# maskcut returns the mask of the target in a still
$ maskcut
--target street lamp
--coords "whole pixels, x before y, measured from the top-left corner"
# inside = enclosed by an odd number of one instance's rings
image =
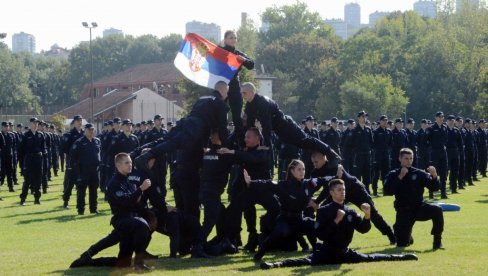
[[[94,90],[93,84],[94,86],[93,75],[93,64],[92,43],[92,28],[94,28],[98,27],[97,23],[92,21],[91,26],[86,22],[82,22],[83,27],[88,28],[89,30],[90,37],[89,44],[90,55],[91,65],[91,75],[90,96],[90,117],[91,123],[94,123],[94,93],[93,88]]]

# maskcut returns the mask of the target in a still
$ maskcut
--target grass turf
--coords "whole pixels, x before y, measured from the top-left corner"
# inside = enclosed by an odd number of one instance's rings
[[[245,252],[234,255],[205,260],[185,257],[181,259],[169,259],[169,238],[155,232],[148,250],[154,254],[163,254],[162,258],[146,262],[155,268],[150,274],[172,275],[197,274],[228,275],[242,273],[265,275],[340,274],[365,275],[488,275],[488,217],[485,213],[488,209],[488,179],[486,178],[456,195],[450,195],[450,199],[442,201],[461,205],[461,212],[445,212],[445,228],[443,239],[445,250],[432,251],[431,222],[416,222],[413,233],[415,244],[405,249],[401,250],[389,245],[386,237],[381,235],[374,226],[369,233],[363,235],[356,232],[351,247],[366,253],[380,252],[387,253],[413,252],[419,256],[419,262],[388,262],[338,265],[314,267],[286,268],[263,271],[252,261],[252,256]],[[77,215],[75,189],[68,210],[62,208],[62,174],[51,181],[48,194],[42,195],[40,206],[33,204],[33,195],[27,197],[27,206],[19,206],[19,193],[22,186],[15,186],[16,193],[8,193],[6,185],[2,186],[0,206],[0,275],[43,275],[47,274],[80,275],[117,275],[134,273],[131,269],[119,270],[104,268],[85,268],[69,269],[69,264],[92,244],[109,233],[112,229],[109,224],[110,212],[108,204],[99,197],[99,215],[86,214],[82,216]],[[391,226],[394,222],[393,197],[377,197],[375,202],[380,212]],[[264,257],[263,261],[277,261],[284,258],[306,256],[300,252],[272,252]],[[116,246],[101,252],[98,256],[116,256],[118,249]],[[247,233],[242,231],[244,242],[247,238]]]

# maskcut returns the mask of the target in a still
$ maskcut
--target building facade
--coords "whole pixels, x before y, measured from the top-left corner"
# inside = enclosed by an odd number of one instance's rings
[[[221,27],[218,25],[214,23],[206,23],[197,21],[194,21],[186,23],[186,33],[196,33],[202,36],[207,39],[212,40],[217,43],[221,43]]]
[[[103,36],[104,38],[109,36],[119,34],[123,35],[123,31],[122,30],[114,29],[116,28],[112,28],[108,29],[105,29],[103,32]]]
[[[346,23],[354,28],[359,28],[361,25],[361,12],[360,5],[356,3],[349,3],[344,6],[344,20]]]
[[[414,3],[414,11],[416,11],[420,16],[425,17],[435,18],[437,15],[437,5],[435,1],[431,0],[420,0]]]
[[[36,47],[36,43],[35,38],[33,35],[23,32],[19,33],[17,33],[12,36],[12,51],[13,53],[26,52],[33,54],[35,53]]]

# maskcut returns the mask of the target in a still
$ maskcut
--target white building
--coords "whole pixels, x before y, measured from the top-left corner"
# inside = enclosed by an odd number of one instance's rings
[[[344,6],[344,21],[348,24],[354,28],[359,28],[361,25],[361,12],[360,5],[356,3],[349,3]]]
[[[26,52],[34,54],[36,49],[36,44],[35,37],[32,35],[27,33],[21,32],[22,33],[17,33],[12,36],[12,51],[13,53]]]
[[[416,11],[420,16],[425,17],[435,18],[437,15],[437,6],[435,1],[433,0],[420,0],[414,3],[414,11]]]
[[[348,25],[344,20],[340,19],[327,19],[323,21],[325,22],[324,23],[331,26],[333,29],[336,35],[340,37],[345,40],[349,37],[348,34]]]
[[[121,34],[123,35],[123,31],[122,30],[114,29],[116,28],[112,28],[108,29],[105,29],[103,32],[103,36],[104,38],[112,35]]]
[[[212,40],[215,42],[219,43],[221,40],[221,27],[218,25],[214,23],[206,23],[197,21],[194,21],[186,23],[186,33],[196,33],[202,36],[207,39]]]
[[[375,12],[370,14],[369,17],[369,25],[371,28],[375,26],[376,22],[377,22],[386,17],[391,13],[389,12],[381,12],[377,11]]]

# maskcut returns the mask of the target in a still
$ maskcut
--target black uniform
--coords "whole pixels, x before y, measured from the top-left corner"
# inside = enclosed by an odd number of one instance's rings
[[[305,165],[305,169],[306,175],[305,173],[305,178],[309,178],[310,172],[311,172],[313,168],[313,164],[311,160],[312,151],[310,150],[303,150],[302,153],[301,159],[304,163]],[[309,136],[317,139],[320,140],[319,134],[318,132],[315,128],[309,129],[305,126],[304,132]]]
[[[141,147],[142,148],[152,148],[149,152],[136,158],[135,162],[139,169],[147,169],[147,160],[180,149],[177,158],[177,171],[175,175],[177,185],[181,188],[184,208],[184,212],[198,218],[200,213],[199,208],[198,192],[199,181],[198,170],[200,166],[203,154],[203,146],[207,143],[211,130],[217,130],[221,141],[226,141],[228,136],[227,123],[227,113],[229,109],[218,91],[214,91],[211,95],[202,97],[195,103],[188,117],[181,119],[173,129],[168,134],[166,138],[156,140]]]
[[[459,151],[460,156],[459,169],[458,188],[463,190],[466,184],[466,156],[465,143],[467,135],[467,131],[465,128],[461,127],[459,130],[463,142],[462,146],[463,147],[458,149]]]
[[[460,162],[460,155],[462,150],[463,152],[464,144],[462,138],[461,133],[457,127],[449,128],[448,126],[448,140],[446,145],[447,151],[449,170],[449,180],[450,188],[452,193],[457,193],[457,187],[459,178]]]
[[[343,170],[342,180],[345,182],[346,194],[345,203],[349,202],[360,208],[361,204],[368,203],[371,207],[371,220],[376,228],[383,234],[387,236],[393,245],[395,242],[395,238],[392,229],[379,213],[371,197],[362,183],[355,177],[350,175],[347,171]],[[313,170],[311,176],[315,178],[318,177],[325,177],[329,180],[336,178],[337,170],[328,169],[324,166],[321,168]],[[330,203],[332,199],[329,192],[328,185],[324,185],[324,188],[316,200],[317,204],[325,204]]]
[[[22,192],[20,195],[21,204],[25,202],[30,187],[33,191],[35,200],[38,203],[41,196],[40,187],[41,189],[42,168],[43,170],[42,161],[42,155],[46,148],[44,136],[40,132],[28,130],[24,135],[24,137],[19,148],[19,157],[23,160],[23,169],[24,183],[22,187]]]
[[[12,131],[13,135],[14,134],[16,141],[16,147],[14,148],[13,159],[13,179],[14,185],[18,185],[17,172],[17,168],[19,163],[18,152],[18,148],[23,137],[23,134],[15,131]]]
[[[342,163],[344,168],[348,171],[353,172],[354,166],[354,158],[353,135],[353,130],[349,129],[346,129],[342,137],[341,142],[341,151],[343,160]]]
[[[60,145],[60,137],[55,133],[51,133],[52,141],[52,151],[51,162],[55,177],[56,176],[58,176],[59,166]]]
[[[331,166],[337,167],[337,165],[340,161],[338,154],[327,145],[318,139],[308,135],[295,123],[291,117],[285,116],[276,103],[269,98],[256,94],[251,102],[246,103],[245,112],[247,116],[247,127],[254,127],[257,119],[261,123],[264,141],[264,145],[271,146],[271,132],[274,131],[283,143],[288,143],[299,147],[305,150],[318,151],[324,153],[327,157]]]
[[[479,126],[477,130],[478,138],[478,144],[477,142],[478,150],[478,170],[483,177],[486,177],[487,165],[487,140],[488,140],[486,131],[480,127]]]
[[[465,149],[465,179],[468,183],[468,185],[473,185],[473,179],[472,177],[473,173],[472,173],[474,166],[474,158],[475,144],[473,132],[468,129],[464,128],[466,134],[465,137],[464,141]]]
[[[5,178],[7,179],[7,183],[9,188],[9,191],[14,192],[13,186],[14,184],[13,179],[14,167],[13,169],[14,163],[14,156],[15,150],[17,146],[16,143],[16,139],[15,135],[11,132],[1,131],[1,135],[5,143],[3,148],[0,153],[1,153],[1,158],[0,156],[1,161],[0,180],[3,185]]]
[[[391,171],[387,177],[385,184],[385,194],[390,195],[395,195],[395,200],[394,205],[396,212],[396,221],[394,226],[394,230],[397,242],[397,246],[408,246],[411,240],[412,229],[415,221],[420,221],[433,220],[433,225],[431,234],[438,237],[440,243],[440,237],[443,231],[444,223],[442,209],[440,206],[434,204],[426,203],[423,198],[424,187],[434,191],[439,189],[439,179],[433,179],[431,175],[422,170],[411,167],[401,181],[398,177],[402,168]]]
[[[444,123],[440,126],[435,122],[427,131],[426,140],[430,147],[431,152],[431,156],[430,165],[434,166],[438,170],[438,174],[440,179],[440,189],[442,198],[447,198],[446,189],[446,185],[448,165],[448,161],[446,149],[448,137],[448,132],[447,127]]]
[[[368,192],[370,192],[369,186],[371,183],[371,151],[373,148],[374,141],[373,138],[373,133],[370,127],[366,126],[365,125],[363,129],[359,124],[352,130],[352,139],[351,143],[353,147],[354,157],[354,165],[353,174],[360,179],[365,186]]]
[[[110,167],[115,169],[114,160],[115,155],[116,155],[123,152],[125,153],[129,153],[133,151],[139,147],[139,142],[136,136],[132,134],[126,135],[123,131],[113,138],[111,143],[107,151],[108,160],[111,160]]]
[[[355,230],[361,233],[367,233],[371,228],[370,220],[362,218],[356,211],[342,204],[332,202],[319,208],[317,212],[316,233],[318,238],[323,240],[323,244],[316,249],[309,257],[304,258],[288,259],[274,263],[265,263],[261,264],[261,268],[286,267],[294,267],[308,265],[320,265],[331,264],[354,263],[385,261],[416,260],[417,256],[411,255],[373,254],[364,254],[348,247],[352,240],[353,236]],[[337,225],[334,221],[340,208],[345,214],[342,220]]]
[[[108,153],[109,149],[112,144],[112,142],[119,133],[113,129],[111,131],[106,133],[101,141],[102,145],[102,153],[103,157],[102,161],[103,165],[100,170],[101,170],[101,189],[104,193],[108,184],[115,170],[113,156]]]
[[[418,154],[416,159],[417,159],[418,168],[422,169],[426,169],[429,165],[430,159],[430,152],[428,144],[426,140],[427,131],[423,129],[420,129],[417,133],[416,141],[417,143]]]
[[[373,147],[374,151],[373,172],[373,180],[372,184],[373,194],[377,196],[378,185],[378,181],[380,177],[383,184],[387,173],[390,171],[390,153],[392,146],[392,132],[387,128],[379,127],[373,131],[373,141],[374,139]]]
[[[71,196],[72,190],[76,182],[78,177],[78,173],[73,166],[70,155],[69,154],[71,149],[74,142],[83,136],[83,131],[81,130],[79,131],[74,128],[63,136],[62,150],[66,155],[66,171],[64,181],[64,190],[63,195],[64,207],[67,207],[68,202]]]
[[[73,165],[79,173],[77,181],[77,208],[79,214],[83,214],[85,207],[85,197],[87,187],[89,192],[89,208],[91,213],[97,213],[97,191],[100,181],[99,172],[99,168],[101,161],[100,153],[101,149],[101,143],[99,139],[95,137],[91,141],[85,136],[75,141],[71,149],[70,154],[71,160]]]
[[[241,116],[243,101],[242,96],[240,90],[239,73],[237,72],[234,76],[229,83],[228,99],[232,115],[232,120],[236,129],[236,131],[241,132],[243,127]],[[254,67],[254,61],[245,54],[237,50],[234,47],[227,45],[220,47],[245,59],[244,63],[242,65],[248,69],[248,70],[252,70]],[[239,70],[242,68],[238,68]]]
[[[413,166],[417,167],[418,165],[418,161],[417,142],[417,131],[406,128],[405,131],[407,135],[408,140],[407,147],[408,148],[412,150],[414,154],[414,161]]]
[[[154,185],[159,185],[166,195],[166,186],[167,164],[167,156],[165,153],[164,155],[158,156],[152,169],[152,174],[154,178]],[[145,143],[149,143],[158,139],[163,139],[168,133],[166,129],[162,128],[159,129],[154,127],[148,132],[147,132],[144,139]]]
[[[300,159],[301,153],[301,149],[291,144],[280,142],[282,141],[278,139],[277,147],[279,147],[279,151],[278,156],[279,160],[278,165],[278,172],[279,170],[278,179],[280,180],[284,180],[288,165],[294,159]]]
[[[394,169],[400,167],[399,154],[401,149],[404,148],[408,147],[409,143],[408,136],[405,130],[401,129],[399,130],[395,127],[392,131],[392,140],[391,161],[391,168]]]
[[[327,130],[328,131],[323,132],[323,135],[319,135],[321,140],[325,143],[329,145],[334,151],[340,155],[341,155],[341,152],[339,147],[341,142],[341,132],[338,130],[332,128],[332,127]]]

